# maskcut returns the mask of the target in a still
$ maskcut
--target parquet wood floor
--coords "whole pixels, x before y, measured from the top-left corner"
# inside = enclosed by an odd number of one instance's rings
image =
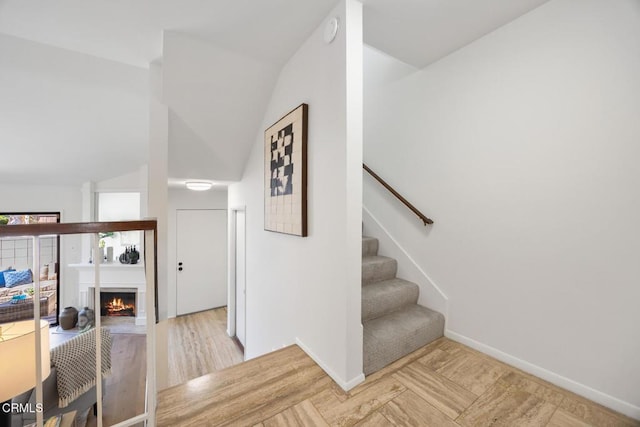
[[[576,426],[613,427],[640,426],[640,422],[626,417],[446,338],[441,338],[368,377],[366,381],[349,392],[344,392],[296,345],[226,369],[208,374],[168,389],[159,393],[158,426],[252,426],[256,427],[289,426],[524,426],[572,427]]]

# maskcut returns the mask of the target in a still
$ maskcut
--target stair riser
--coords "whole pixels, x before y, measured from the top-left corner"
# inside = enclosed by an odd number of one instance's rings
[[[380,324],[374,326],[380,319],[373,320],[364,324],[363,361],[364,374],[368,375],[379,370],[398,359],[443,336],[444,326],[444,318],[440,313],[432,312],[415,325],[400,325],[396,326],[392,320],[386,330],[381,332],[379,328]]]
[[[362,305],[361,315],[363,326],[363,369],[365,376],[373,373],[442,336],[444,331],[444,315],[417,304],[419,296],[419,287],[414,283],[396,277],[397,269],[397,260],[378,255],[379,240],[374,238],[362,237]]]
[[[368,256],[373,256],[377,255],[378,251],[378,248],[379,244],[377,239],[371,238],[365,238],[367,239],[363,239],[362,246],[362,255],[363,257]]]
[[[407,282],[401,285],[391,283],[387,286],[383,286],[388,282],[382,282],[378,284],[374,283],[362,288],[362,306],[361,313],[363,321],[374,319],[395,311],[400,309],[406,306],[416,304],[419,296],[419,287],[412,283]]]
[[[387,259],[381,262],[369,263],[363,263],[362,268],[362,285],[363,285],[384,280],[389,280],[395,278],[397,271],[397,261],[394,259]]]

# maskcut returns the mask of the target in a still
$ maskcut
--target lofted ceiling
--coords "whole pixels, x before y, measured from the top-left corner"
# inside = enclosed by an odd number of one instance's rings
[[[215,171],[224,171],[226,160],[236,162],[222,179],[237,176],[260,125],[261,111],[253,111],[267,101],[278,70],[329,12],[338,0],[90,0],[0,0],[0,133],[4,154],[9,153],[19,167],[6,165],[0,168],[0,180],[41,181],[75,184],[131,171],[146,161],[148,142],[148,64],[163,56],[163,34],[178,34],[195,43],[209,43],[218,54],[207,65],[215,73],[212,65],[219,56],[239,55],[260,65],[267,75],[253,93],[261,93],[260,103],[252,102],[250,91],[234,99],[234,110],[214,105],[216,99],[190,101],[179,97],[184,85],[172,84],[176,107],[170,118],[173,165],[171,180],[202,177],[215,179]],[[418,68],[424,67],[540,5],[548,0],[364,0],[364,39],[367,44]],[[245,72],[233,72],[234,63],[226,64],[225,78],[229,87],[241,87]],[[204,112],[191,114],[199,104],[216,113],[217,121],[207,121]],[[252,120],[241,121],[237,111],[252,110]],[[219,135],[236,135],[231,148],[229,139]],[[243,126],[242,136],[235,130]]]
[[[231,52],[265,65],[261,69],[277,69],[289,58],[334,5],[337,0],[270,0],[266,2],[251,0],[0,0],[0,130],[0,139],[4,154],[10,153],[15,165],[0,166],[0,179],[4,182],[77,184],[90,180],[96,181],[135,170],[148,159],[148,64],[163,55],[163,32],[179,34],[211,44],[215,49]],[[213,106],[216,97],[209,97],[208,114],[217,114],[220,129],[215,129],[203,119],[205,112],[180,118],[175,113],[170,116],[172,146],[172,180],[183,178],[216,178],[216,172],[237,178],[245,161],[234,154],[246,154],[263,113],[253,115],[250,124],[237,113],[243,101],[248,111],[257,108],[248,94],[235,100],[234,115],[226,118],[219,113],[229,113],[228,105]],[[231,134],[240,126],[247,135],[247,129],[253,127],[250,137],[223,140],[218,136]],[[228,87],[239,87],[245,73],[232,71]],[[181,100],[178,113],[189,110],[188,100]],[[25,45],[31,49],[18,55],[19,61],[12,59]],[[270,77],[262,85],[272,85],[276,79]],[[77,67],[77,63],[91,63],[89,68]],[[230,169],[225,167],[228,161],[236,162]],[[269,88],[259,88],[261,92],[271,93]]]
[[[213,42],[219,47],[239,52],[264,61],[280,64],[290,57],[301,43],[335,4],[337,0],[314,0],[310,1],[288,0],[112,0],[0,0],[0,32],[6,34],[135,66],[147,68],[150,62],[162,56],[162,31],[166,30],[179,32]]]
[[[371,0],[364,0],[364,42],[406,63],[418,68],[422,68],[502,26],[548,1],[548,0]]]
[[[0,34],[0,144],[3,161],[0,167],[0,182],[7,184],[42,184],[77,185],[90,179],[99,181],[137,170],[147,159],[146,143],[148,139],[148,74],[146,70]]]

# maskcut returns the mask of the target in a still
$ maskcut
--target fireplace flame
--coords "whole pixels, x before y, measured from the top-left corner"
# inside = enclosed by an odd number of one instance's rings
[[[132,304],[125,304],[122,298],[114,298],[106,304],[106,307],[109,312],[114,313],[120,312],[126,310],[132,310],[136,307]]]

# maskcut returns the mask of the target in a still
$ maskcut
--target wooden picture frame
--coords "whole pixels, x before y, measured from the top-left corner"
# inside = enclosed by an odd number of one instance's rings
[[[304,237],[307,237],[307,139],[308,105],[303,103],[287,114],[266,130],[264,136],[265,167],[264,194],[264,230]]]

